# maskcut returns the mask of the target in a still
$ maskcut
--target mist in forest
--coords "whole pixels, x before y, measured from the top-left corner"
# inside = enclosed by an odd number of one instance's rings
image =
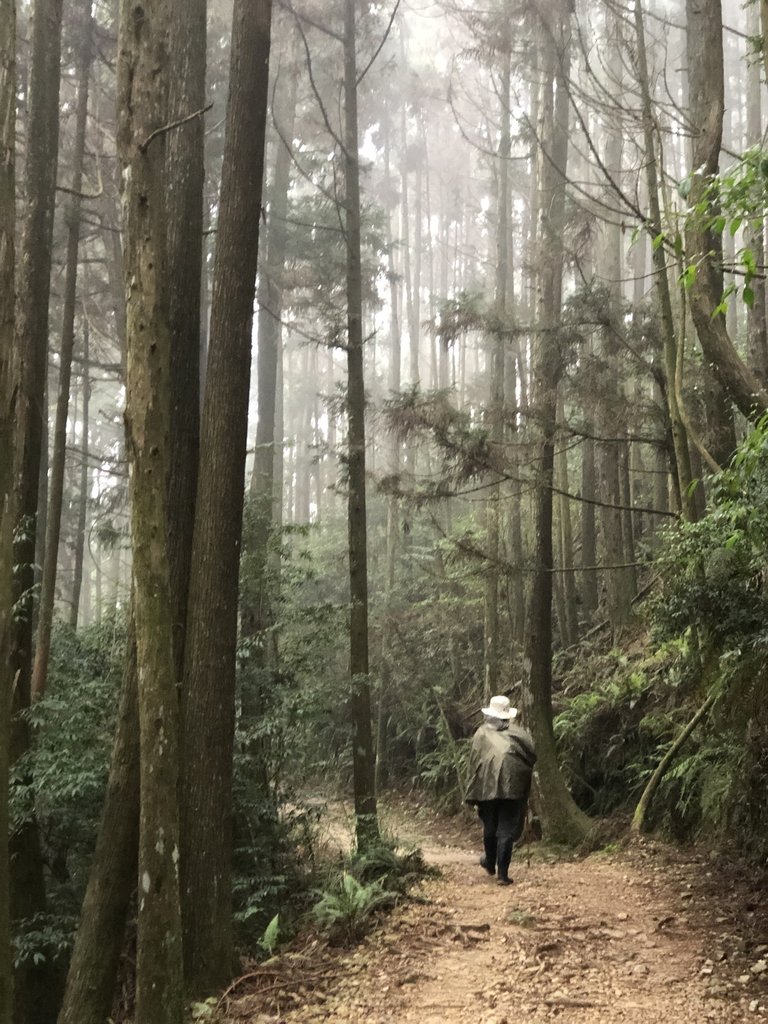
[[[534,809],[547,840],[578,845],[601,819],[622,814],[635,831],[671,828],[677,840],[738,834],[739,855],[765,857],[765,442],[768,376],[764,3],[642,0],[386,0],[0,0],[0,647],[6,708],[0,740],[0,1024],[136,1019],[144,1024],[180,1022],[185,1000],[225,989],[238,951],[268,950],[265,928],[315,884],[303,850],[301,801],[340,792],[352,799],[358,852],[382,848],[378,799],[406,784],[453,808],[462,804],[469,743],[482,703],[504,693],[519,708],[539,750]],[[698,755],[678,760],[692,735]]]

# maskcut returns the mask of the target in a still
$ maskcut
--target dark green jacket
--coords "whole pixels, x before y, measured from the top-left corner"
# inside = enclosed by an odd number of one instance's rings
[[[469,783],[465,800],[469,803],[498,799],[521,799],[527,797],[530,789],[532,771],[537,758],[532,738],[525,729],[511,723],[507,729],[500,731],[483,722],[473,737],[469,763]]]

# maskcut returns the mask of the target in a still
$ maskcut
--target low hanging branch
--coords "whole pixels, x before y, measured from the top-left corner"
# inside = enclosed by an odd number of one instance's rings
[[[156,138],[186,124],[195,119],[202,116],[213,108],[213,103],[209,103],[201,109],[197,110],[186,116],[173,122],[157,128],[150,133],[143,143],[138,146],[139,151],[145,155],[151,142]]]
[[[677,754],[699,723],[707,714],[712,707],[716,699],[716,694],[710,694],[693,717],[681,732],[660,762],[647,784],[634,813],[630,832],[635,835],[645,832],[645,827],[647,814],[656,792],[663,778]]]

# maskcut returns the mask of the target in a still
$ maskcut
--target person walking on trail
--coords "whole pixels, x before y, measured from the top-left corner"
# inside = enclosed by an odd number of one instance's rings
[[[489,706],[481,709],[485,719],[473,736],[469,762],[469,783],[465,799],[467,803],[476,805],[483,827],[484,855],[479,863],[491,875],[497,874],[499,885],[511,885],[508,871],[514,845],[522,834],[536,755],[533,740],[529,733],[516,722],[518,710],[512,707],[507,696],[499,695],[491,698]]]

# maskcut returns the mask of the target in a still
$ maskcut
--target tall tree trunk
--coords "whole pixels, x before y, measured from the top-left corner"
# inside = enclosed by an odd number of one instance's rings
[[[344,59],[345,169],[345,220],[347,259],[347,320],[348,504],[348,534],[350,590],[350,656],[353,780],[357,846],[363,850],[375,843],[379,835],[375,787],[375,765],[372,734],[370,685],[369,681],[367,539],[365,466],[365,399],[363,361],[363,334],[360,197],[356,51],[355,0],[345,0]]]
[[[488,416],[489,438],[498,467],[493,470],[493,482],[489,490],[485,509],[486,523],[486,554],[484,608],[484,657],[483,690],[486,703],[498,691],[499,675],[499,616],[498,611],[502,488],[500,471],[504,468],[505,364],[505,350],[506,336],[503,330],[507,314],[509,274],[509,159],[511,148],[510,109],[511,46],[506,38],[502,43],[503,49],[499,56],[501,67],[500,85],[501,123],[497,169],[498,195],[496,246],[495,315],[498,327],[489,339],[489,395]]]
[[[567,63],[569,50],[567,16],[558,0],[540,7],[540,59],[542,63],[542,86],[539,133],[546,155],[541,154],[538,169],[541,260],[540,275],[539,331],[534,340],[532,402],[540,432],[536,451],[538,471],[533,499],[534,513],[533,571],[526,620],[525,666],[527,677],[527,703],[538,754],[539,793],[543,820],[548,835],[553,841],[574,842],[583,838],[589,827],[588,818],[579,810],[569,793],[559,769],[553,731],[551,692],[552,687],[553,495],[554,446],[556,431],[557,392],[562,369],[557,331],[562,295],[564,207],[568,138],[567,66],[558,63],[558,52]],[[557,102],[555,106],[555,84],[557,80]]]
[[[117,974],[124,943],[126,919],[131,894],[136,887],[137,841],[139,826],[139,730],[135,627],[132,614],[128,626],[127,647],[109,775],[92,867],[90,872],[71,960],[58,1024],[103,1024],[110,1016],[114,998]]]
[[[636,0],[634,14],[637,55],[637,66],[642,106],[646,175],[649,209],[649,220],[647,228],[652,240],[652,258],[655,274],[662,330],[666,399],[674,448],[676,470],[674,481],[678,504],[687,519],[694,521],[696,514],[691,485],[693,479],[687,433],[678,403],[676,387],[678,348],[670,290],[667,263],[663,244],[659,244],[663,229],[660,201],[660,185],[657,171],[655,138],[656,128],[653,110],[645,38],[644,18],[641,0]]]
[[[282,345],[282,322],[285,264],[288,240],[287,223],[291,170],[291,153],[283,141],[293,139],[296,113],[298,75],[296,64],[298,33],[292,32],[291,57],[287,85],[277,93],[277,120],[281,138],[276,143],[275,161],[267,216],[265,253],[260,265],[257,323],[257,416],[256,445],[250,495],[255,504],[255,525],[251,553],[254,560],[257,588],[255,605],[243,611],[244,628],[253,635],[263,634],[271,623],[274,592],[269,586],[268,561],[269,544],[275,524],[274,513],[282,478],[276,475],[276,417],[278,386],[278,366]],[[256,644],[257,657],[265,649]]]
[[[626,430],[626,415],[620,378],[620,364],[616,336],[620,330],[622,294],[620,280],[624,264],[620,224],[611,222],[603,225],[600,270],[609,292],[609,325],[601,334],[602,361],[605,371],[605,400],[598,421],[601,435],[608,439],[598,445],[600,474],[602,479],[601,493],[606,504],[601,510],[601,518],[605,564],[611,567],[606,572],[607,610],[615,635],[632,620],[632,599],[634,595],[631,572],[628,568],[615,568],[627,562],[624,540],[622,503],[621,466]],[[618,183],[622,184],[623,141],[621,127],[609,122],[605,126],[604,162],[609,172]],[[623,71],[621,62],[622,30],[619,18],[614,16],[608,22],[609,71],[620,92],[623,92]]]
[[[13,605],[13,430],[15,418],[12,359],[14,339],[15,263],[15,219],[16,23],[15,0],[0,0],[0,1024],[13,1024],[13,961],[11,941],[9,834],[9,783],[12,693],[14,678],[10,647],[10,634]]]
[[[168,121],[172,123],[188,118],[185,123],[169,133],[166,139],[165,164],[167,289],[170,342],[171,405],[170,410],[170,462],[167,490],[168,553],[174,636],[174,662],[177,680],[183,675],[189,581],[197,489],[200,422],[201,289],[202,281],[204,152],[204,126],[202,112],[205,102],[206,50],[206,0],[170,0],[170,27]]]
[[[88,110],[90,72],[93,57],[92,34],[92,0],[81,0],[77,29],[80,47],[77,57],[77,83],[76,118],[70,199],[67,214],[67,238],[62,330],[60,351],[58,391],[54,430],[52,462],[49,481],[47,521],[39,613],[31,691],[33,702],[44,695],[47,680],[56,585],[66,463],[67,431],[71,384],[71,373],[74,345],[83,176]]]
[[[705,224],[706,217],[690,218],[686,232],[686,256],[689,264],[697,264],[696,276],[688,291],[692,315],[702,349],[716,376],[744,416],[752,420],[768,410],[768,395],[750,368],[746,366],[736,351],[727,329],[725,315],[717,311],[723,292],[722,251],[720,240]],[[693,209],[702,199],[708,180],[718,172],[723,126],[724,100],[722,13],[720,0],[686,0],[686,15],[690,104],[690,119],[692,126],[692,172],[689,205]]]
[[[83,577],[84,556],[88,501],[89,461],[90,359],[89,333],[90,329],[87,315],[84,310],[83,319],[82,385],[82,410],[81,414],[82,432],[82,455],[79,476],[79,486],[73,572],[73,582],[69,622],[73,629],[77,628],[79,619]],[[87,621],[90,604],[84,610]],[[86,598],[89,590],[86,584]]]
[[[758,275],[752,282],[754,302],[747,312],[747,348],[749,365],[763,389],[768,389],[768,332],[766,312],[766,286],[764,276]],[[761,65],[752,58],[747,66],[746,105],[746,147],[760,146],[762,140]],[[752,251],[757,267],[763,267],[765,258],[765,217],[758,230],[745,229],[745,243]],[[747,6],[748,34],[754,38],[760,36],[760,13],[757,3]],[[764,40],[764,49],[768,50]]]
[[[202,159],[202,127],[197,117],[167,139],[164,173],[171,185],[166,189],[167,278],[172,284],[168,311],[171,342],[170,369],[173,399],[170,412],[170,444],[173,455],[167,482],[170,583],[173,605],[175,670],[178,678],[179,660],[183,655],[184,625],[191,538],[182,534],[192,529],[190,510],[194,503],[193,483],[196,479],[200,333],[199,296],[201,275]],[[135,885],[139,823],[139,756],[135,632],[131,613],[128,648],[108,785],[99,832],[68,976],[60,1024],[100,1024],[110,1014],[130,897]],[[205,66],[205,4],[200,0],[173,0],[169,118],[176,121],[202,107]],[[119,235],[111,232],[109,269],[119,339],[125,340],[125,310],[121,280],[123,264]]]
[[[596,452],[596,442],[590,437],[585,437],[581,446],[581,495],[585,499],[581,506],[581,565],[583,569],[581,576],[581,603],[588,623],[598,606],[598,574],[594,568],[597,562],[596,506],[590,503],[597,497],[596,481],[597,477]],[[595,427],[591,410],[585,409],[584,421],[585,433],[593,435]],[[586,359],[592,355],[593,343],[591,336],[587,342]]]
[[[125,294],[127,303],[127,394],[125,419],[130,467],[131,522],[138,685],[140,761],[139,885],[136,1016],[138,1024],[180,1024],[183,1016],[183,983],[179,872],[179,729],[168,552],[165,485],[169,471],[170,371],[170,335],[165,290],[164,147],[167,120],[169,6],[162,1],[151,7],[134,0],[121,0],[118,45],[118,153],[122,167]]]
[[[46,384],[47,380],[48,326],[52,241],[58,149],[62,0],[36,0],[33,8],[25,186],[24,225],[19,256],[15,353],[16,421],[14,452],[14,514],[17,522],[14,550],[14,600],[17,611],[11,627],[11,654],[15,679],[11,753],[12,764],[29,748],[30,738],[27,722],[17,714],[30,705],[33,626],[33,588],[43,439],[47,434]],[[36,819],[32,817],[11,837],[12,891],[12,915],[18,921],[46,911],[42,850]],[[15,988],[16,1022],[49,1022],[55,1018],[58,990],[57,967],[51,954],[40,965],[28,961],[17,971]]]
[[[399,502],[396,493],[389,493],[387,500],[387,512],[384,593],[385,606],[381,630],[381,659],[380,682],[376,712],[375,792],[379,794],[388,782],[387,748],[388,730],[387,706],[391,684],[393,654],[392,647],[393,601],[398,545]],[[391,395],[399,393],[401,385],[401,337],[400,294],[394,257],[394,242],[391,217],[388,212],[386,224],[386,239],[388,255],[388,272],[390,291],[389,368],[388,388]],[[386,470],[397,481],[400,475],[401,455],[398,439],[393,433],[390,437],[390,452]],[[384,172],[388,190],[393,193],[395,188],[391,172],[389,119],[384,122]]]
[[[191,574],[182,709],[187,756],[182,797],[183,846],[181,860],[184,921],[185,978],[189,994],[208,994],[223,985],[230,976],[234,960],[231,905],[232,805],[231,779],[235,714],[235,683],[239,570],[251,353],[251,337],[256,277],[268,91],[268,74],[272,0],[236,0],[234,8],[230,79],[214,275],[209,349],[201,430],[201,450]]]
[[[576,583],[574,570],[574,550],[570,500],[566,495],[569,491],[568,447],[565,439],[566,435],[561,434],[560,445],[555,457],[555,469],[558,486],[564,493],[559,495],[558,510],[561,552],[560,565],[562,569],[563,613],[561,636],[564,646],[574,645],[578,639],[578,620]],[[565,404],[562,394],[558,394],[558,419],[559,424],[565,424]]]

